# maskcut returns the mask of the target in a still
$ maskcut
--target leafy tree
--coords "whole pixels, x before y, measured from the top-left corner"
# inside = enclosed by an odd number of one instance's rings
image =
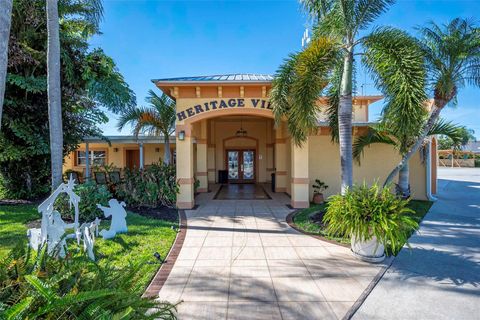
[[[402,134],[396,127],[398,122],[390,121],[384,118],[379,124],[371,127],[366,135],[361,136],[356,139],[353,148],[353,154],[355,159],[360,163],[360,159],[366,148],[376,143],[388,144],[394,147],[402,157],[405,154],[421,133],[421,127],[418,127],[416,132],[405,132]],[[458,130],[461,128],[448,122],[440,120],[430,129],[428,136],[440,135],[444,135],[455,141],[459,141]],[[408,161],[399,172],[397,188],[397,193],[401,195],[404,198],[410,198],[409,171],[409,166]],[[403,120],[408,122],[408,119]]]
[[[136,107],[125,110],[121,115],[117,126],[120,130],[128,124],[131,124],[133,128],[133,134],[138,138],[139,134],[143,133],[156,136],[163,137],[165,150],[164,151],[164,163],[168,165],[170,162],[170,145],[169,141],[170,135],[174,132],[175,124],[175,102],[166,95],[162,93],[161,97],[154,92],[150,89],[146,101],[150,105],[147,107]]]
[[[0,137],[0,197],[31,198],[39,197],[49,191],[50,177],[50,158],[48,116],[47,73],[47,32],[45,0],[41,1],[18,0],[14,1],[9,46],[9,55],[2,131]],[[90,49],[88,41],[92,36],[100,32],[98,26],[103,10],[100,1],[86,0],[61,0],[58,4],[61,67],[60,72],[62,117],[63,125],[63,156],[77,148],[80,141],[86,136],[101,136],[97,124],[108,121],[103,108],[116,112],[136,105],[135,95],[125,82],[112,59],[99,48]]]
[[[8,52],[8,46],[11,22],[12,0],[6,0],[1,2],[0,15],[0,133],[1,131],[1,124],[3,105],[5,90],[5,84],[7,68]]]
[[[419,149],[428,133],[435,124],[443,108],[450,104],[455,104],[459,90],[467,85],[480,87],[480,29],[470,21],[463,19],[457,18],[444,25],[440,26],[433,22],[420,29],[422,49],[426,58],[430,88],[433,93],[433,103],[428,120],[423,126],[422,132],[418,137],[416,141],[404,155],[399,163],[389,175],[384,184],[388,184]]]
[[[387,0],[303,0],[302,4],[315,20],[313,40],[300,52],[292,54],[278,70],[273,85],[271,97],[277,122],[286,117],[290,134],[295,143],[300,144],[306,140],[309,133],[317,129],[318,99],[322,94],[328,96],[328,107],[329,121],[334,135],[334,139],[338,139],[340,147],[342,193],[353,184],[352,141],[352,96],[354,80],[354,55],[361,55],[363,64],[371,73],[377,86],[386,96],[386,111],[403,113],[405,109],[415,111],[427,99],[424,91],[425,75],[422,52],[415,39],[404,32],[393,28],[377,28],[369,34],[360,37],[360,32],[368,28],[394,1]],[[417,112],[417,123],[401,122],[402,127],[415,127],[422,118],[421,112]]]
[[[475,133],[473,129],[469,129],[463,126],[457,129],[457,134],[458,138],[456,141],[447,135],[440,135],[438,141],[439,149],[442,150],[454,149],[458,150],[464,148],[470,141],[476,141],[474,134]]]

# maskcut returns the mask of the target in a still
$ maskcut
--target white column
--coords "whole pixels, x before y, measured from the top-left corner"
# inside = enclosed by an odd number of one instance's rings
[[[139,149],[140,157],[139,162],[140,160],[140,169],[143,169],[144,167],[144,156],[143,143],[139,143]]]
[[[89,142],[86,142],[85,145],[86,163],[85,178],[88,180],[90,177],[90,159],[89,146]]]

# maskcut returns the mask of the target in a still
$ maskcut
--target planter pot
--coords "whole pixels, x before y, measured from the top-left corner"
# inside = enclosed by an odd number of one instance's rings
[[[355,257],[363,261],[375,263],[379,263],[385,259],[384,245],[378,242],[375,236],[371,239],[366,241],[361,241],[352,236],[351,241],[351,249]]]
[[[313,203],[318,204],[320,204],[324,203],[324,197],[322,193],[315,193],[313,197]]]

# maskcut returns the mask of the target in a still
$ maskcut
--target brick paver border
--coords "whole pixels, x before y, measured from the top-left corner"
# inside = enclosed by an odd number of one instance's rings
[[[186,236],[187,228],[187,219],[184,210],[178,210],[179,222],[179,230],[176,236],[176,238],[166,258],[164,263],[162,264],[145,291],[143,297],[153,298],[153,297],[157,296],[163,286],[169,275],[177,259],[183,245]]]

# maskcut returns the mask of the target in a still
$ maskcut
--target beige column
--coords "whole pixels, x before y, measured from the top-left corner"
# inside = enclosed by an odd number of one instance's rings
[[[215,151],[215,144],[208,144],[207,151],[207,159],[208,183],[210,183],[214,184],[216,182],[216,178]]]
[[[177,207],[180,209],[190,209],[194,207],[194,180],[193,163],[194,159],[193,156],[194,152],[193,147],[193,138],[191,135],[191,125],[177,125],[176,130],[176,160],[177,158],[176,167],[177,178],[179,185],[179,193],[177,196]],[[179,134],[181,131],[185,131],[185,137],[183,141],[179,139]]]
[[[287,150],[286,145],[286,138],[283,137],[283,123],[276,128],[275,133],[275,147],[274,151],[275,155],[275,176],[276,180],[275,185],[275,192],[286,192],[287,190],[286,185],[287,187],[287,175],[286,154]]]
[[[309,208],[309,187],[310,183],[309,176],[309,160],[308,139],[301,147],[297,146],[292,142],[291,149],[291,196],[291,206],[294,208]]]
[[[207,120],[204,120],[199,123],[200,127],[200,133],[196,140],[197,144],[197,154],[196,152],[197,159],[196,168],[197,172],[196,173],[196,177],[199,181],[199,185],[197,191],[200,192],[208,192],[208,183],[207,160]]]

